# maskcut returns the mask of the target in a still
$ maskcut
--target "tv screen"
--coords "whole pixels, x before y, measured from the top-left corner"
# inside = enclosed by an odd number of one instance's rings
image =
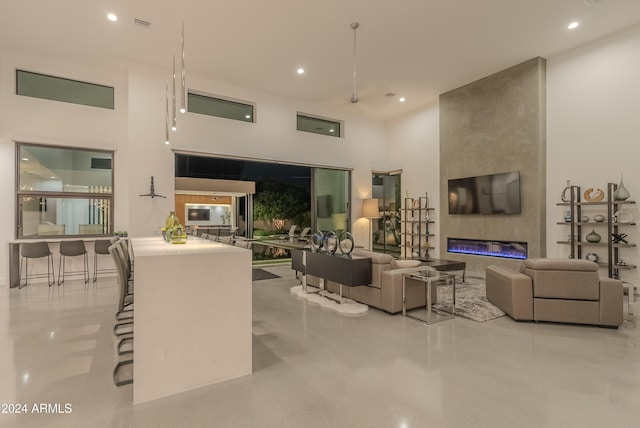
[[[518,171],[471,177],[452,179],[448,180],[448,190],[449,214],[517,214],[521,213],[520,192],[520,175]]]
[[[208,208],[188,208],[188,220],[191,221],[209,221],[210,219],[210,209]]]

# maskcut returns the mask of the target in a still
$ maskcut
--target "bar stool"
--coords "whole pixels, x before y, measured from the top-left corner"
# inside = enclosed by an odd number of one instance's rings
[[[58,285],[64,283],[65,278],[65,274],[70,275],[83,275],[85,284],[88,283],[89,277],[88,258],[86,249],[83,240],[75,240],[71,241],[60,241],[60,257],[59,266]],[[80,271],[73,271],[66,274],[66,257],[74,257],[76,256],[83,256],[84,269]]]
[[[45,273],[39,274],[33,274],[29,275],[28,270],[28,260],[38,258],[47,257],[47,273],[46,275],[49,287],[55,283],[55,274],[53,262],[53,257],[48,245],[46,242],[33,242],[31,243],[22,243],[20,246],[21,259],[19,276],[22,278],[22,272],[25,273],[25,282],[23,285],[20,281],[19,288],[25,287],[28,283],[28,278],[44,277]],[[24,271],[22,270],[23,260],[24,262]]]
[[[94,248],[94,270],[93,283],[97,282],[98,274],[105,273],[114,273],[117,271],[113,268],[103,269],[98,269],[98,255],[105,255],[109,256],[110,254],[108,250],[109,247],[112,243],[111,239],[99,239],[95,241]]]

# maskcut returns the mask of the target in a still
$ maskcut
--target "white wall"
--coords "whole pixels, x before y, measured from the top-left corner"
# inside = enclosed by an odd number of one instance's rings
[[[403,201],[405,196],[416,198],[428,194],[430,207],[436,207],[435,215],[430,218],[436,221],[435,226],[436,237],[429,240],[433,246],[429,253],[433,257],[440,257],[439,238],[439,223],[440,207],[438,207],[440,174],[439,161],[439,104],[436,102],[404,117],[398,118],[388,123],[388,134],[389,142],[388,153],[391,170],[402,169],[401,183]]]
[[[568,257],[569,247],[556,244],[559,239],[567,239],[569,228],[555,223],[562,220],[564,208],[556,206],[567,180],[585,190],[592,187],[605,190],[608,182],[618,183],[623,173],[625,186],[631,192],[631,199],[640,200],[640,89],[640,25],[566,53],[548,59],[547,64],[547,227],[548,257]],[[627,263],[640,264],[638,248],[620,250]],[[630,235],[631,242],[639,243],[638,226],[624,228]],[[623,279],[638,283],[638,270],[626,271]],[[590,248],[584,252],[594,251],[606,259],[606,247]],[[635,220],[640,222],[640,213],[636,205],[624,209],[630,209]],[[601,227],[597,231],[606,241],[606,228]]]
[[[196,90],[257,103],[257,122],[253,124],[188,113],[178,118],[178,131],[172,134],[172,145],[165,146],[165,83],[171,71],[129,63],[127,74],[120,74],[69,63],[0,51],[0,144],[1,164],[0,197],[9,203],[2,211],[6,226],[0,233],[0,260],[6,260],[6,241],[14,239],[15,210],[14,157],[14,140],[48,144],[86,147],[115,150],[115,230],[128,230],[131,236],[158,235],[168,212],[174,208],[174,150],[191,151],[205,154],[228,155],[353,169],[352,177],[354,234],[357,245],[369,245],[366,233],[357,227],[361,210],[361,199],[371,194],[371,169],[386,169],[388,165],[385,128],[383,122],[354,115],[350,116],[272,95],[234,87],[200,78],[189,76],[188,87]],[[116,110],[112,111],[15,95],[15,67],[23,69],[116,87]],[[296,131],[296,111],[344,120],[344,139]],[[155,190],[168,198],[146,198],[138,195],[148,193],[151,175],[155,181]],[[6,283],[7,264],[3,263],[0,272],[0,283]]]

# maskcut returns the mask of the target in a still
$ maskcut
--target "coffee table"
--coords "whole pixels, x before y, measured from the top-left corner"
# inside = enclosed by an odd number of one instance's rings
[[[419,271],[403,274],[403,301],[402,312],[403,316],[411,318],[428,324],[432,324],[446,320],[451,319],[455,317],[455,275],[431,269],[428,269],[423,271]],[[422,282],[425,286],[426,306],[427,314],[424,319],[408,313],[406,307],[406,279],[408,278]],[[432,308],[431,291],[433,284],[439,284],[444,283],[452,286],[452,314],[445,313]]]
[[[429,259],[419,259],[422,263],[421,266],[428,266],[440,271],[448,272],[453,271],[462,271],[462,282],[465,282],[466,263],[462,261],[455,261],[451,260],[439,259],[427,258]]]

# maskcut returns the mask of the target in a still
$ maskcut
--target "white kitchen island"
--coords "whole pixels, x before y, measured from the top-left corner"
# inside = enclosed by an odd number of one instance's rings
[[[159,237],[130,239],[135,263],[134,344],[134,368],[133,401],[138,404],[252,373],[252,308],[251,251],[190,236],[186,244],[168,244]]]

